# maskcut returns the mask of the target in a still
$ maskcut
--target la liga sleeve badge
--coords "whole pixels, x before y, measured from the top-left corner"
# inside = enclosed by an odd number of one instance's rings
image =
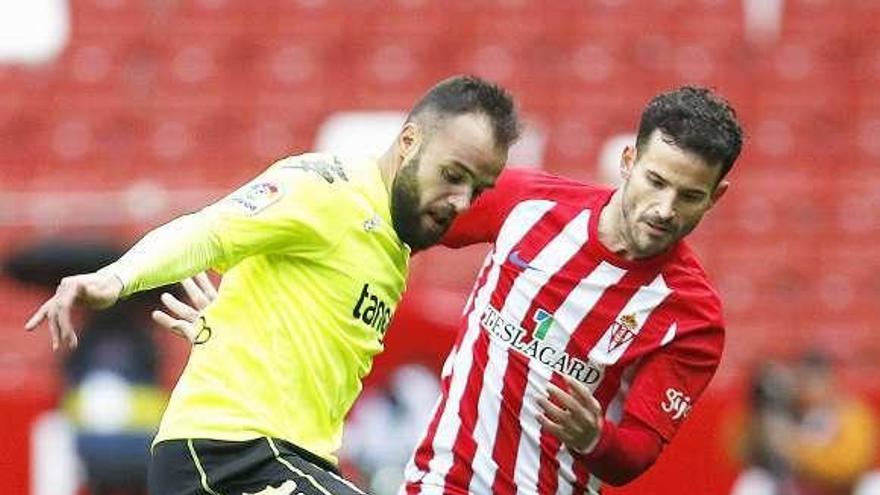
[[[228,200],[248,215],[254,215],[264,210],[284,196],[284,191],[280,183],[274,182],[258,182],[247,185],[235,192]]]

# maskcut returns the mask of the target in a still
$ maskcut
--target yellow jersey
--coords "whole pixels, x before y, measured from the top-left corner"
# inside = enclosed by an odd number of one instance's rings
[[[200,342],[194,345],[185,369],[172,394],[154,442],[171,439],[198,438],[238,441],[267,436],[286,440],[335,463],[345,416],[362,388],[361,380],[371,368],[372,357],[383,350],[383,336],[404,290],[410,251],[393,230],[389,198],[375,159],[354,159],[315,153],[291,157],[276,163],[253,181],[203,211],[206,242],[219,255],[204,255],[223,275],[218,296],[201,314]],[[125,281],[126,293],[150,286],[135,276]]]

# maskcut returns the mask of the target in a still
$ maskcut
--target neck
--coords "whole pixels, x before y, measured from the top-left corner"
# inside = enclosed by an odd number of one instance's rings
[[[623,192],[622,187],[614,192],[606,207],[602,209],[598,224],[598,239],[608,250],[629,259],[633,256],[627,248],[627,242],[621,228],[624,224],[622,198]]]
[[[383,154],[378,158],[377,162],[381,177],[387,191],[390,195],[395,176],[401,165],[400,161],[396,152],[396,147],[392,146]]]

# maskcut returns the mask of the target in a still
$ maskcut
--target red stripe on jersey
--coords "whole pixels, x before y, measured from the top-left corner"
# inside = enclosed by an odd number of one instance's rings
[[[455,354],[460,348],[462,342],[467,332],[467,323],[469,316],[473,309],[475,304],[476,295],[486,284],[490,270],[493,264],[491,260],[494,250],[487,255],[491,261],[485,262],[479,273],[466,309],[462,314],[459,320],[459,328],[462,329],[458,333],[450,353],[449,359],[453,359]],[[442,408],[437,411],[436,415],[439,417],[442,412]]]
[[[644,286],[649,284],[657,275],[657,271],[637,270],[629,270],[615,286],[604,292],[593,308],[589,311],[573,335],[565,351],[572,355],[588,355],[590,350],[598,343],[608,327],[622,311],[635,294]]]
[[[532,260],[560,233],[562,228],[579,214],[580,210],[566,209],[561,212],[561,208],[556,207],[542,217],[528,233],[511,251],[523,260]],[[517,370],[517,367],[527,366],[527,360],[522,356],[508,350],[508,366],[504,373],[502,396],[502,419],[507,414],[518,416],[528,371]],[[512,471],[520,434],[518,424],[506,432],[505,421],[500,421],[492,456],[498,466],[493,484],[500,482],[499,475],[509,467],[508,473]],[[511,266],[508,262],[502,265],[498,283],[490,298],[490,304],[497,308],[502,308],[520,272],[529,268]],[[466,425],[463,418],[461,428],[457,436],[455,450],[458,451],[460,441],[469,449],[471,444],[476,445],[473,433],[475,423]],[[474,357],[474,365],[470,373],[478,372],[482,378],[486,366],[491,366],[487,352]],[[476,411],[482,386],[481,378],[480,387],[472,398],[474,413]],[[510,386],[521,379],[522,385],[514,387],[520,391],[510,397]],[[516,491],[510,477],[502,490]],[[466,398],[462,404],[471,406]],[[482,333],[481,338],[486,336],[488,344],[488,334]],[[497,490],[493,488],[493,493],[505,493]],[[468,485],[463,483],[456,486],[465,487]],[[447,482],[453,481],[448,476]],[[472,461],[472,456],[467,459]],[[457,467],[454,463],[453,470]]]
[[[649,284],[657,275],[656,271],[636,270],[627,271],[618,283],[607,288],[591,310],[587,313],[570,339],[566,349],[568,354],[588,356],[590,348],[595,346],[609,325],[644,284]],[[541,440],[541,466],[539,472],[539,483],[545,483],[548,489],[557,485],[559,465],[557,458],[560,442],[542,431]],[[585,467],[576,462],[573,467],[576,479],[576,491],[586,489],[590,474]],[[617,388],[608,386],[606,390],[612,394],[596,394],[597,399],[605,411]],[[558,373],[554,373],[551,381],[565,390],[564,383]],[[608,368],[608,372],[612,377],[611,382],[615,384],[619,383],[619,376],[615,376],[615,367]],[[553,491],[539,491],[539,493],[553,493]],[[607,374],[600,387],[606,383]]]
[[[451,385],[451,376],[442,376],[441,381],[441,397],[440,402],[429,424],[425,435],[419,444],[414,455],[413,464],[423,473],[428,471],[429,464],[434,455],[433,445],[438,426],[449,395],[449,389]],[[477,277],[473,290],[474,294],[485,285],[492,263],[487,261],[483,266]],[[448,359],[453,359],[455,353],[460,347],[466,331],[460,331],[453,346]],[[466,321],[467,315],[473,308],[475,302],[472,298],[467,309],[462,316],[460,323],[460,328],[466,328]],[[419,493],[417,486],[412,484],[407,484],[406,488],[408,495],[415,495]]]
[[[513,477],[517,452],[521,436],[521,429],[518,422],[509,420],[511,418],[518,418],[521,407],[528,374],[528,358],[516,352],[508,350],[508,365],[504,378],[504,384],[502,392],[502,410],[498,425],[495,444],[493,448],[492,456],[498,467],[493,482],[492,488],[493,494],[511,494],[517,492]]]
[[[522,429],[519,419],[527,384],[529,370],[527,358],[510,348],[507,352],[508,358],[508,366],[503,377],[502,400],[502,412],[498,422],[495,445],[492,456],[498,467],[493,482],[493,493],[505,495],[516,493],[514,474]],[[592,271],[598,263],[591,258],[575,255],[552,276],[529,303],[529,307],[519,325],[525,329],[530,337],[536,326],[535,319],[528,317],[540,308],[553,314],[582,278]],[[530,255],[530,260],[543,249],[559,234],[566,225],[577,217],[583,210],[558,207],[551,213],[556,214],[557,227],[553,229],[553,236],[546,239],[541,248]],[[503,300],[495,301],[496,308],[503,308],[507,293]]]
[[[561,443],[559,439],[554,435],[542,428],[540,435],[540,445],[541,447],[537,489],[538,493],[545,494],[555,493],[558,487],[558,478],[559,462],[557,457]],[[551,377],[551,383],[564,390],[566,386],[560,374],[554,373]]]
[[[505,474],[514,472],[522,428],[519,421],[519,417],[527,384],[528,374],[528,360],[518,352],[508,350],[509,359],[513,359],[524,364],[520,370],[509,366],[505,374],[502,403],[511,405],[508,416],[503,416],[498,426],[498,432],[493,457],[499,466],[495,479],[496,493],[515,493],[514,478]],[[532,301],[524,319],[520,324],[531,336],[537,324],[529,315],[534,315],[539,308],[552,314],[558,310],[571,291],[598,266],[598,261],[585,256],[575,256],[554,275],[553,275]],[[556,464],[555,449],[551,456],[542,448],[540,455],[540,469],[545,469],[545,464]],[[562,383],[561,378],[556,384]]]
[[[445,409],[451,383],[451,375],[441,379],[441,397],[440,402],[432,419],[428,426],[425,436],[415,452],[413,461],[415,466],[423,473],[428,471],[429,463],[434,456],[433,443],[441,417],[441,413]],[[413,485],[407,485],[407,493],[411,495],[417,494],[419,490]]]
[[[460,426],[455,439],[452,453],[456,460],[447,474],[445,480],[446,486],[465,488],[469,485],[473,472],[471,465],[477,448],[473,433],[477,419],[477,412],[480,392],[483,386],[483,380],[488,355],[489,335],[485,332],[480,332],[473,347],[473,361],[459,408]]]
[[[429,433],[419,446],[415,463],[421,472],[428,472],[429,463],[434,456],[434,443],[439,423],[447,406],[446,400],[449,396],[449,381],[442,390],[444,403],[437,410],[432,418]],[[552,228],[539,228],[540,224],[545,223],[550,216],[549,211],[543,213],[525,236],[533,239],[525,243],[523,238],[511,249],[511,253],[519,251],[519,256],[529,259],[545,244],[535,242],[536,232],[554,232]],[[462,315],[461,326],[453,349],[457,354],[461,349],[461,345],[468,332],[468,321],[476,303],[476,296],[484,287],[488,280],[488,276],[497,261],[493,260],[484,265],[481,282],[473,290],[470,303],[466,312]],[[522,268],[508,267],[507,258],[500,261],[498,280],[488,302],[492,305],[497,295],[503,294],[502,300],[511,289],[515,276],[508,274],[506,270],[522,270]],[[461,400],[461,406],[470,405],[477,409],[479,403],[479,396],[482,389],[482,374],[480,385],[475,391],[470,390],[470,375],[463,399],[474,393],[473,401]],[[445,480],[444,492],[449,489],[450,481],[463,482],[460,486],[466,490],[473,472],[468,475],[466,480],[460,474],[450,478],[449,474],[457,467],[454,461],[453,465]],[[484,352],[481,356],[474,356],[471,366],[471,374],[477,369],[485,370],[489,356]],[[463,438],[464,426],[463,421],[456,433],[456,439],[452,446],[452,455],[457,457],[459,450],[459,442]],[[488,345],[488,335],[478,329],[480,333],[476,343],[483,341]],[[467,452],[471,447],[464,447],[463,452],[468,455],[468,467],[473,459],[473,452]],[[473,423],[466,432],[473,444]],[[494,258],[497,246],[495,246],[492,253]],[[466,350],[462,352],[473,352]]]

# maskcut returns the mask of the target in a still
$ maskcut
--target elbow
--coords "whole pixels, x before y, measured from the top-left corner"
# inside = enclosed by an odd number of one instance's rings
[[[655,462],[658,456],[653,456],[653,458],[644,460],[644,462],[627,466],[621,469],[607,470],[601,473],[592,473],[605,483],[614,487],[621,487],[635,480],[647,471]]]
[[[638,469],[628,470],[624,471],[622,470],[611,473],[607,473],[603,476],[598,476],[603,482],[614,487],[621,487],[630,483],[642,475],[650,466],[650,464]]]
[[[626,473],[617,473],[611,474],[605,477],[599,477],[603,482],[611,486],[616,487],[621,487],[633,481],[639,477],[643,472],[628,472]]]

